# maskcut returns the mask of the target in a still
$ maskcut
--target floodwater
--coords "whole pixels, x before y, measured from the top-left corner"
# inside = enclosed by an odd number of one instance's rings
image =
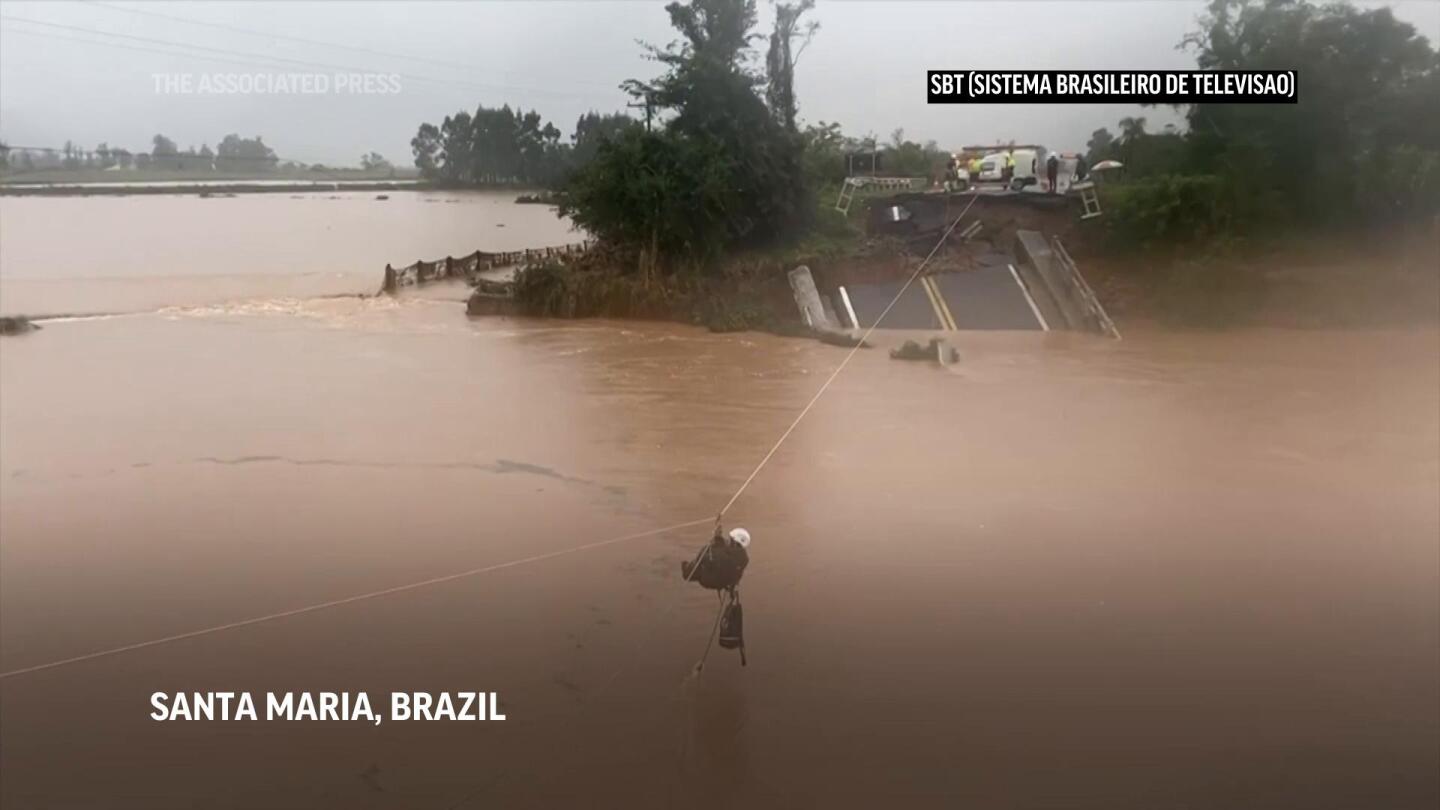
[[[1129,329],[1123,343],[1052,333],[958,334],[962,364],[945,370],[860,351],[727,516],[754,534],[744,593],[749,664],[718,648],[699,677],[689,677],[715,617],[715,597],[679,581],[679,563],[707,537],[708,526],[643,536],[356,602],[0,679],[0,805],[11,807],[403,808],[582,807],[1433,808],[1440,797],[1440,331],[1175,333]],[[818,343],[659,324],[466,319],[453,289],[402,298],[280,298],[57,323],[0,347],[0,673],[605,541],[714,515],[846,354]],[[497,691],[505,722],[152,722],[152,691],[366,691],[381,705],[390,691]]]
[[[0,314],[38,316],[129,313],[255,299],[375,293],[380,287],[387,262],[397,267],[472,253],[552,246],[583,240],[550,206],[514,203],[515,193],[393,190],[381,193],[349,191],[249,194],[203,198],[197,195],[141,195],[133,197],[0,197]]]

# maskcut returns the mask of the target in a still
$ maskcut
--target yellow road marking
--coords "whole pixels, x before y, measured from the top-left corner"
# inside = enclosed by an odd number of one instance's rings
[[[938,286],[931,277],[927,276],[922,279],[922,284],[931,302],[943,329],[949,331],[958,331],[958,328]]]

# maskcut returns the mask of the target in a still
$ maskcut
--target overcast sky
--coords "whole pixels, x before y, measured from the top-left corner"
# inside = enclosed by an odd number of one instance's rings
[[[656,75],[636,40],[665,44],[674,38],[661,2],[576,0],[569,2],[103,2],[0,2],[0,139],[13,145],[58,147],[68,139],[91,149],[100,141],[141,152],[159,131],[183,147],[217,143],[225,134],[260,135],[284,159],[354,165],[362,153],[377,150],[397,163],[410,164],[409,141],[419,123],[482,104],[533,107],[568,135],[582,112],[622,110],[628,98],[616,88],[623,79]],[[839,121],[848,134],[887,137],[898,127],[912,140],[935,140],[945,147],[1013,140],[1080,149],[1092,131],[1138,111],[1157,127],[1176,118],[1169,111],[1116,105],[926,105],[924,71],[943,68],[1156,69],[1193,67],[1193,57],[1175,46],[1195,25],[1204,3],[1179,0],[1016,2],[821,2],[812,16],[822,27],[798,64],[797,91],[803,121]],[[332,85],[321,94],[198,93],[201,74],[320,74]],[[1434,42],[1440,39],[1440,1],[1400,0],[1387,4]],[[398,92],[338,93],[335,73],[398,74]],[[192,82],[192,93],[157,87],[157,74]],[[768,33],[774,7],[761,0],[759,31]]]

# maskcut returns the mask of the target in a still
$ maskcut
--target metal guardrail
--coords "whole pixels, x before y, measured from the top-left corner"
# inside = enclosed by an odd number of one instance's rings
[[[841,186],[834,209],[848,215],[850,206],[857,192],[875,190],[913,190],[917,181],[923,182],[923,178],[903,177],[853,176],[845,179]]]
[[[1093,290],[1088,284],[1059,238],[1051,236],[1052,251],[1066,270],[1080,294],[1082,301],[1102,333],[1117,340],[1121,338],[1119,331],[1099,301]]]

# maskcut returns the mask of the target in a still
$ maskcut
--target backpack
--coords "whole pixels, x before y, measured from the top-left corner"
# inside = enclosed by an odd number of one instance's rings
[[[743,632],[743,608],[737,601],[727,607],[722,617],[718,638],[718,642],[721,647],[727,649],[743,649],[744,645]]]

